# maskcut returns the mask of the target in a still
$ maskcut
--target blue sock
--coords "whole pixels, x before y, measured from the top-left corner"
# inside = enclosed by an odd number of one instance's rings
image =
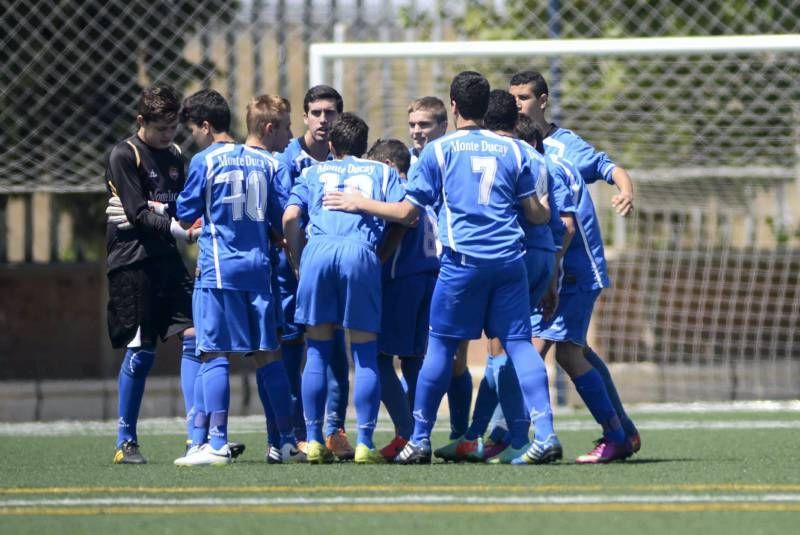
[[[542,441],[554,433],[553,422],[553,415],[550,403],[548,381],[546,370],[543,360],[529,340],[509,340],[502,343],[516,371],[526,408],[535,431],[535,438]]]
[[[355,369],[354,379],[355,383],[354,402],[358,427],[357,444],[362,444],[370,448],[374,448],[373,435],[377,420],[381,398],[381,386],[378,374],[377,353],[377,340],[363,343],[352,343],[351,345]]]
[[[306,365],[302,377],[302,395],[306,426],[307,439],[325,443],[322,428],[325,415],[325,403],[327,392],[327,367],[333,351],[334,341],[330,340],[323,341],[307,339]]]
[[[397,375],[393,364],[394,356],[381,353],[378,357],[378,368],[380,384],[381,399],[396,429],[396,434],[407,439],[413,430],[413,420],[407,396]]]
[[[400,357],[400,364],[402,375],[402,380],[408,401],[408,405],[410,409],[414,407],[414,400],[416,393],[418,377],[423,363],[423,359],[418,357]]]
[[[344,331],[338,328],[334,333],[334,349],[326,371],[328,382],[326,404],[326,424],[325,435],[328,436],[334,433],[339,429],[344,429],[349,395],[349,365],[345,343]]]
[[[287,374],[290,384],[293,407],[292,410],[292,422],[297,440],[306,441],[306,427],[304,418],[303,401],[301,383],[301,378],[303,367],[303,358],[305,350],[305,343],[291,343],[283,342],[281,346],[282,355]]]
[[[602,426],[604,437],[618,443],[625,443],[625,432],[609,398],[601,374],[593,368],[582,375],[573,379],[576,389],[594,418]]]
[[[530,441],[528,437],[531,421],[527,412],[523,395],[514,366],[512,361],[508,360],[507,356],[503,355],[497,363],[495,367],[498,395],[508,428],[510,445],[514,448],[521,448]]]
[[[483,377],[480,383],[470,426],[465,435],[466,440],[474,440],[484,435],[488,427],[491,418],[497,406],[498,400],[495,389],[495,385],[493,367],[493,358],[487,355],[487,361]]]
[[[205,407],[205,412],[208,418],[210,442],[211,447],[217,450],[223,447],[228,442],[227,429],[228,412],[230,403],[229,364],[227,357],[215,357],[206,362],[202,372],[202,377]]]
[[[137,347],[127,349],[121,365],[118,380],[118,430],[117,447],[121,446],[122,443],[129,440],[138,441],[137,432],[137,425],[139,413],[144,392],[147,375],[153,364],[155,355],[154,348]]]
[[[410,439],[414,443],[430,439],[431,431],[435,422],[438,409],[442,398],[447,391],[452,376],[453,356],[459,344],[459,340],[450,338],[442,338],[434,336],[429,336],[427,352],[422,364],[418,380],[415,398],[413,416],[415,421],[414,430]]]
[[[191,441],[193,426],[194,386],[196,377],[201,365],[201,359],[195,354],[196,346],[196,336],[183,336],[181,364],[180,370],[181,388],[184,400],[187,430],[187,438]]]
[[[259,396],[264,412],[266,422],[267,436],[267,443],[272,445],[279,446],[281,445],[280,433],[276,424],[276,416],[271,403],[266,384],[267,365],[256,369],[256,382]],[[291,396],[289,393],[289,411],[291,411]],[[288,387],[288,377],[287,379],[287,389]]]
[[[278,442],[271,442],[278,447],[287,443],[296,444],[291,418],[291,410],[292,406],[289,381],[283,361],[279,360],[267,364],[257,370],[260,375],[260,382],[267,395],[273,411],[273,420],[279,434]]]
[[[452,377],[449,388],[447,392],[448,398],[450,417],[450,423],[451,427],[450,438],[452,440],[462,436],[466,433],[469,423],[469,417],[471,405],[473,388],[471,374],[467,368],[462,374],[456,377]]]
[[[622,403],[610,373],[605,363],[591,348],[587,347],[584,356],[594,369],[598,371],[603,379],[608,396],[627,436],[632,436],[638,433],[638,431],[634,424],[627,414]]]
[[[207,440],[209,427],[208,416],[205,411],[205,402],[203,386],[203,372],[205,368],[205,364],[201,364],[195,380],[194,393],[194,402],[192,410],[193,417],[192,420],[192,445],[197,446],[204,444]]]

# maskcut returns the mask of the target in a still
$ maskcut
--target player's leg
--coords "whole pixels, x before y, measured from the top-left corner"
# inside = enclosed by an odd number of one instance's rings
[[[306,440],[306,429],[302,402],[301,383],[306,346],[303,334],[304,326],[295,321],[296,296],[298,284],[284,252],[280,252],[278,265],[276,269],[276,278],[281,302],[280,303],[283,320],[283,331],[281,337],[281,350],[291,389],[293,407],[292,412],[292,420],[295,434],[302,448]]]
[[[377,354],[377,338],[375,333],[371,332],[348,329],[346,343],[352,352],[352,356],[355,368],[354,379],[355,386],[354,399],[358,429],[355,462],[371,464],[385,462],[385,460],[373,443],[373,436],[379,411],[381,395],[381,386],[378,373]]]
[[[348,351],[345,346],[345,335],[343,329],[336,329],[334,333],[334,351],[328,365],[327,372],[326,422],[325,427],[326,446],[341,460],[349,460],[353,459],[355,452],[348,439],[345,429],[345,422],[350,388],[349,375],[349,364]]]
[[[334,350],[334,327],[332,323],[316,325],[306,325],[307,352],[306,361],[302,376],[301,388],[306,425],[306,435],[308,439],[307,454],[309,463],[324,463],[333,461],[333,456],[325,446],[324,442],[323,427],[325,415],[325,404],[327,392],[327,371],[328,363]]]
[[[562,457],[561,448],[553,428],[553,416],[549,398],[548,380],[544,362],[534,348],[531,342],[530,309],[526,267],[523,259],[495,266],[494,288],[491,296],[487,326],[487,334],[499,337],[516,372],[531,422],[535,429],[535,438],[527,452],[518,459],[521,463],[541,463],[552,462]]]
[[[602,377],[610,400],[619,418],[631,448],[632,453],[638,452],[641,447],[641,439],[638,431],[635,425],[631,419],[627,414],[617,391],[615,384],[605,363],[589,345],[584,347],[584,355],[587,360],[592,366]]]
[[[108,275],[109,286],[108,323],[112,344],[115,348],[124,347],[125,351],[118,377],[118,420],[116,449],[113,463],[118,464],[142,464],[146,462],[139,450],[136,428],[147,376],[154,360],[155,346],[154,319],[151,314],[154,298],[150,275],[143,261],[134,265],[113,271]]]
[[[453,357],[461,341],[480,337],[488,295],[489,281],[479,267],[467,265],[465,257],[454,254],[445,254],[442,259],[441,271],[436,282],[431,303],[430,328],[427,351],[419,375],[413,413],[415,424],[411,439],[404,449],[395,459],[396,463],[405,464],[430,462],[430,437],[440,402],[448,387],[452,375]]]
[[[181,390],[183,396],[186,416],[187,436],[187,444],[191,445],[191,438],[193,427],[193,414],[192,410],[194,403],[194,384],[200,367],[202,363],[200,358],[196,353],[196,340],[194,328],[184,331],[182,339],[182,347],[180,371]]]

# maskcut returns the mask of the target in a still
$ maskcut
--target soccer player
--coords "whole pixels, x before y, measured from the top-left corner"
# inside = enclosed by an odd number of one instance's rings
[[[289,171],[283,188],[290,191],[304,169],[310,166],[333,159],[328,142],[331,125],[343,109],[343,98],[334,88],[324,85],[311,87],[305,94],[303,119],[307,129],[303,135],[292,140],[279,157]],[[292,394],[295,401],[294,418],[295,432],[302,441],[301,447],[305,447],[305,429],[300,382],[304,352],[303,326],[294,321],[297,282],[285,254],[281,252],[278,274],[285,325],[281,346],[292,385]],[[344,426],[349,390],[348,363],[344,348],[343,332],[337,328],[335,335],[335,355],[329,360],[328,375],[328,395],[327,399],[328,415],[326,426],[326,442],[338,458],[344,460],[351,460],[355,453],[348,441]]]
[[[310,463],[332,462],[333,455],[323,442],[322,429],[327,388],[327,366],[334,352],[334,330],[337,325],[345,329],[346,351],[351,352],[355,367],[355,387],[354,400],[358,425],[358,436],[354,459],[356,463],[379,463],[385,461],[373,444],[372,438],[380,403],[380,384],[378,378],[376,336],[381,326],[381,268],[376,249],[383,235],[385,222],[373,216],[330,211],[321,205],[325,192],[341,190],[353,191],[355,195],[382,201],[398,201],[405,195],[397,173],[385,164],[360,158],[367,148],[368,127],[365,122],[354,114],[344,113],[334,121],[330,134],[330,148],[336,159],[307,168],[293,189],[283,219],[291,259],[299,274],[295,320],[306,325],[307,359],[302,380],[302,390],[308,437],[307,456]],[[310,219],[307,227],[308,243],[303,249],[301,224],[304,214]]]
[[[246,110],[246,122],[248,133],[245,143],[248,147],[267,152],[269,155],[283,151],[292,137],[290,113],[291,109],[289,101],[283,97],[272,95],[260,95],[252,99],[248,104]],[[256,381],[260,400],[265,414],[267,426],[267,442],[266,461],[271,464],[283,463],[283,457],[281,450],[281,432],[276,422],[277,416],[270,400],[268,389],[268,366],[258,367],[256,373]],[[282,246],[282,229],[271,229],[273,246],[270,250],[272,294],[276,301],[274,308],[279,337],[283,331],[283,312],[281,306],[277,303],[280,293],[277,269],[280,262],[278,252]],[[275,192],[282,210],[288,199],[288,192],[283,189],[284,182],[289,182],[285,176],[287,172],[285,165],[279,161],[275,183],[276,187]],[[292,402],[289,407],[293,410]]]
[[[118,432],[114,464],[144,464],[146,460],[138,449],[137,422],[147,376],[154,360],[157,338],[165,339],[173,335],[186,332],[185,342],[188,347],[193,342],[191,306],[192,281],[177,250],[175,240],[194,241],[194,231],[184,230],[175,219],[175,200],[183,187],[185,178],[184,163],[180,150],[173,142],[177,127],[180,102],[177,92],[170,86],[158,85],[143,89],[138,104],[137,133],[114,146],[110,153],[106,170],[107,189],[112,196],[111,204],[121,210],[121,222],[110,217],[106,228],[109,290],[108,317],[109,333],[113,348],[126,348],[119,375],[118,408]],[[149,203],[158,203],[159,212],[151,210]],[[191,346],[183,352],[194,353]]]
[[[426,350],[430,310],[430,302],[439,267],[436,242],[436,215],[429,207],[414,226],[390,225],[379,251],[379,256],[383,264],[383,292],[382,296],[381,333],[378,338],[379,353],[378,360],[381,388],[381,398],[395,426],[396,435],[388,445],[380,450],[384,458],[391,460],[401,451],[411,434],[413,427],[411,408],[416,390],[417,379]],[[411,153],[399,139],[378,140],[366,157],[386,164],[397,169],[404,187],[410,163]],[[393,360],[396,354],[399,358],[407,393],[395,372]]]
[[[411,164],[415,163],[425,145],[429,142],[439,138],[445,134],[448,126],[446,109],[444,104],[439,98],[432,96],[424,96],[413,101],[407,108],[409,133],[412,141],[411,154]]]
[[[202,90],[184,100],[181,115],[198,144],[209,146],[191,159],[187,182],[177,201],[177,213],[181,226],[188,229],[197,218],[203,217],[197,283],[193,300],[193,312],[196,319],[197,350],[203,361],[199,371],[200,383],[195,389],[193,445],[184,456],[174,461],[177,466],[222,465],[232,462],[227,437],[227,424],[230,399],[228,359],[231,354],[252,354],[257,366],[257,376],[268,395],[280,433],[282,462],[301,462],[305,456],[297,449],[290,419],[291,402],[288,378],[279,352],[274,297],[271,291],[269,248],[269,229],[279,229],[282,212],[275,190],[275,179],[278,163],[267,151],[236,144],[228,132],[230,124],[230,110],[224,98],[214,90]]]
[[[537,345],[543,355],[555,341],[557,360],[571,378],[590,411],[603,427],[604,435],[593,450],[577,459],[582,463],[603,463],[627,457],[639,450],[641,443],[638,431],[624,409],[608,369],[603,361],[586,343],[585,337],[594,304],[601,290],[609,285],[596,217],[587,191],[575,198],[580,239],[565,253],[563,285],[559,297],[559,307],[554,318],[542,327]],[[509,91],[516,97],[520,112],[529,116],[543,133],[546,153],[573,164],[580,176],[574,177],[573,190],[601,179],[618,187],[619,193],[612,197],[612,204],[620,216],[626,216],[633,211],[633,188],[631,179],[625,169],[613,163],[605,153],[597,151],[575,133],[547,121],[545,117],[549,96],[547,84],[541,74],[535,71],[524,71],[514,75],[509,82]],[[613,411],[607,409],[606,399],[612,404]]]
[[[554,431],[544,364],[530,342],[529,298],[522,246],[523,233],[517,221],[515,205],[519,203],[530,223],[545,223],[549,218],[549,210],[538,201],[532,165],[515,141],[481,129],[480,124],[488,106],[489,82],[478,72],[467,71],[456,75],[450,86],[451,110],[458,131],[428,144],[411,170],[405,199],[398,203],[382,203],[338,192],[326,194],[326,206],[333,209],[368,212],[395,222],[408,222],[419,216],[424,207],[442,202],[439,218],[439,233],[444,239],[441,268],[432,299],[428,347],[419,378],[414,406],[415,427],[410,440],[394,461],[400,464],[429,463],[431,459],[430,433],[435,422],[438,406],[451,378],[453,355],[461,341],[478,338],[484,329],[489,336],[500,338],[514,364],[537,435],[527,454],[538,463],[553,462],[561,457],[562,450]]]

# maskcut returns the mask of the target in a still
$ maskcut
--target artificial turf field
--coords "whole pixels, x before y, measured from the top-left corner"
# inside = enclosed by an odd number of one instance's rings
[[[642,450],[630,460],[603,466],[576,466],[571,460],[588,450],[599,433],[586,413],[557,415],[556,424],[565,452],[565,461],[551,465],[522,467],[435,463],[431,466],[267,465],[263,460],[261,424],[258,418],[233,419],[230,428],[233,439],[247,443],[248,450],[230,467],[175,468],[171,461],[183,451],[179,420],[142,421],[139,440],[150,463],[143,466],[112,466],[114,424],[50,425],[0,424],[0,533],[234,533],[238,532],[305,533],[497,533],[574,533],[650,535],[656,533],[800,533],[800,410],[792,403],[775,410],[632,412],[644,438]],[[433,447],[446,443],[446,422],[437,424]],[[383,444],[392,437],[385,431],[376,433],[376,443]]]

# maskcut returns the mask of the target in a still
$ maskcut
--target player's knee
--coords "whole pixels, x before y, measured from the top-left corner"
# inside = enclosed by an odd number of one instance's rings
[[[154,348],[148,348],[140,347],[138,348],[129,348],[126,352],[121,368],[122,372],[131,377],[136,378],[145,378],[148,374],[153,364],[155,356]]]
[[[253,353],[252,357],[257,368],[260,368],[267,365],[277,361],[282,360],[282,354],[280,350],[274,351],[257,351]]]
[[[376,333],[366,331],[362,331],[353,329],[349,329],[349,333],[350,339],[351,344],[355,344],[368,343],[376,340],[377,338]]]

